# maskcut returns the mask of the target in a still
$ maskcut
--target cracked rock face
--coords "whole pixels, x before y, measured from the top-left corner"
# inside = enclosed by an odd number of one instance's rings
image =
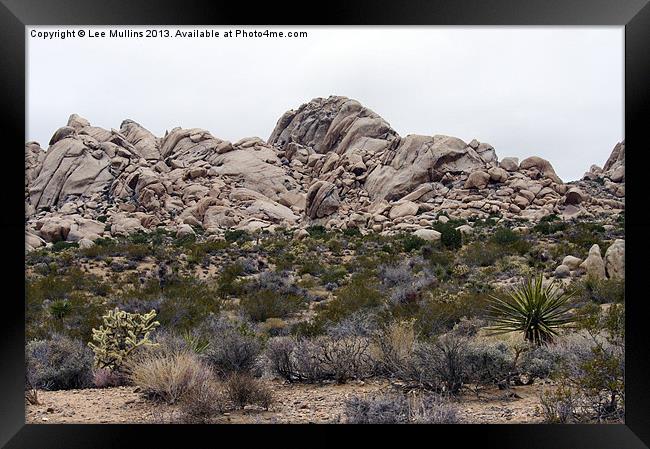
[[[352,99],[336,96],[311,100],[281,116],[267,141],[257,137],[246,137],[234,143],[218,138],[205,129],[175,127],[159,138],[133,120],[124,120],[118,129],[102,129],[74,113],[54,134],[46,151],[36,142],[25,143],[26,250],[30,250],[59,240],[76,241],[88,246],[96,238],[127,234],[161,225],[181,236],[189,233],[188,226],[203,228],[206,234],[222,234],[230,228],[255,232],[279,226],[296,230],[317,224],[340,229],[354,227],[381,233],[409,232],[436,240],[431,225],[446,218],[478,219],[496,215],[505,220],[538,220],[552,213],[567,219],[599,215],[612,216],[624,210],[624,143],[617,144],[603,169],[594,166],[581,180],[566,184],[557,176],[550,162],[539,157],[498,159],[496,151],[490,144],[473,139],[469,143],[452,136],[399,135],[381,116]],[[610,254],[612,273],[619,273],[616,247]]]
[[[306,213],[311,219],[322,218],[331,215],[337,211],[340,204],[340,202],[335,184],[325,181],[317,181],[308,189],[306,200]]]

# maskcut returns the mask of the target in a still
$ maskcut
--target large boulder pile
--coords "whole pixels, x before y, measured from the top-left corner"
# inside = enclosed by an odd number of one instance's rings
[[[314,99],[282,115],[267,141],[252,136],[233,143],[213,136],[209,131],[196,128],[174,128],[158,138],[134,120],[124,120],[118,130],[93,127],[89,121],[73,113],[66,125],[54,132],[46,152],[37,142],[25,143],[26,248],[30,249],[61,240],[86,242],[101,236],[122,235],[163,225],[179,235],[189,235],[191,229],[202,228],[207,234],[222,233],[228,229],[271,230],[278,226],[296,229],[318,224],[331,228],[361,228],[385,233],[410,232],[436,239],[431,225],[444,218],[485,218],[496,215],[505,220],[524,219],[534,222],[552,213],[568,218],[620,212],[624,209],[624,146],[618,143],[604,169],[594,168],[582,181],[566,184],[558,177],[549,161],[535,156],[519,161],[510,157],[499,160],[493,146],[475,139],[467,143],[453,136],[399,135],[384,119],[355,100],[336,96]]]

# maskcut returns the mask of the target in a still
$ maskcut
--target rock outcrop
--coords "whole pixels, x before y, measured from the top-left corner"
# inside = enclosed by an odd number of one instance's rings
[[[102,129],[73,113],[65,126],[55,131],[46,152],[35,142],[25,143],[26,250],[63,240],[86,244],[101,236],[123,235],[163,225],[179,235],[190,235],[190,229],[203,228],[206,234],[222,233],[227,229],[261,230],[279,226],[298,229],[315,224],[342,229],[352,227],[384,233],[409,232],[431,241],[439,238],[431,225],[448,217],[474,220],[496,216],[503,220],[528,220],[533,223],[550,214],[570,219],[600,215],[612,216],[624,210],[624,143],[618,144],[602,170],[595,166],[580,181],[564,184],[548,161],[539,157],[498,159],[496,150],[488,143],[442,135],[399,135],[382,117],[354,100],[343,97],[318,98],[283,114],[266,142],[258,137],[248,137],[232,143],[199,128],[174,128],[158,138],[134,120],[124,120],[118,129]],[[616,250],[611,250],[611,273],[619,273]]]

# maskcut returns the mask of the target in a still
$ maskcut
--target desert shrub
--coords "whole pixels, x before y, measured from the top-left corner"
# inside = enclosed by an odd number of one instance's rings
[[[179,402],[179,414],[178,419],[179,423],[188,424],[200,424],[209,423],[214,416],[224,410],[224,396],[219,385],[214,379],[209,376],[200,375],[196,377],[190,388],[186,389]]]
[[[451,394],[458,394],[464,382],[468,379],[469,373],[467,361],[467,354],[469,350],[469,343],[467,338],[450,333],[440,336],[430,343],[425,342],[419,343],[415,346],[413,361],[414,369],[419,381],[424,387],[437,391],[444,391]]]
[[[625,284],[623,279],[604,279],[600,280],[587,276],[577,287],[577,297],[584,301],[592,301],[597,304],[616,303],[620,303],[624,302]]]
[[[392,265],[382,265],[379,269],[379,277],[385,289],[389,290],[388,299],[391,304],[403,304],[418,301],[421,297],[424,290],[432,286],[436,283],[436,279],[432,272],[426,267],[422,268],[418,267],[416,261],[412,260],[405,260],[400,263]]]
[[[331,283],[335,283],[341,285],[343,280],[347,277],[348,271],[344,267],[340,266],[328,266],[320,276],[321,281],[325,284]]]
[[[316,226],[311,226],[307,228],[306,229],[309,234],[311,238],[318,239],[326,239],[327,235],[327,231],[324,226],[320,225],[314,225]]]
[[[261,381],[252,377],[248,374],[236,373],[232,373],[227,379],[225,383],[226,394],[231,403],[237,408],[242,409],[247,405],[255,405],[267,410],[273,404],[273,396],[271,390]]]
[[[78,248],[78,243],[74,242],[58,241],[53,244],[51,248],[50,248],[52,252],[60,252],[70,248]]]
[[[232,243],[236,242],[241,243],[253,240],[253,237],[243,230],[227,230],[224,235],[226,242]]]
[[[555,391],[549,390],[544,392],[539,396],[543,418],[545,423],[556,424],[563,424],[575,422],[576,418],[577,399],[571,389],[564,385],[560,385]]]
[[[27,378],[33,387],[48,390],[86,388],[92,384],[92,373],[93,353],[79,340],[75,340],[62,335],[54,334],[50,340],[34,340],[27,343],[26,350],[26,372]]]
[[[256,362],[261,350],[261,343],[250,328],[247,323],[234,323],[223,317],[209,319],[202,327],[201,332],[209,343],[203,354],[216,373],[223,376],[233,372],[252,372],[256,366]]]
[[[492,385],[508,383],[510,374],[514,372],[515,366],[514,354],[506,343],[502,341],[488,341],[481,339],[474,339],[468,346],[466,355],[465,355],[468,368],[468,381],[477,385]]]
[[[580,331],[563,337],[548,347],[554,366],[554,375],[560,386],[557,392],[546,395],[541,399],[547,421],[554,422],[623,422],[625,409],[624,375],[625,371],[624,348],[624,310],[622,304],[615,304],[603,309],[596,305],[586,307],[579,322]]]
[[[96,368],[108,368],[115,371],[120,371],[131,354],[137,349],[151,344],[149,337],[151,332],[160,324],[155,319],[157,313],[153,310],[146,314],[134,314],[115,309],[103,316],[103,325],[98,329],[93,329],[93,342],[88,344],[95,354],[94,363]]]
[[[351,379],[366,377],[373,373],[374,363],[370,353],[370,340],[363,337],[344,337],[340,338],[324,337],[319,337],[317,343],[320,347],[319,356],[319,360],[327,377],[332,379],[339,383],[343,383]]]
[[[603,240],[605,234],[605,230],[602,225],[597,223],[579,222],[574,224],[565,231],[564,235],[568,241],[586,250],[588,250],[593,244],[597,244],[602,248],[604,247]]]
[[[208,282],[188,276],[183,278],[179,276],[168,280],[161,290],[156,284],[155,280],[151,281],[154,285],[149,298],[160,300],[158,311],[158,319],[162,326],[179,330],[189,330],[197,326],[207,316],[218,314],[223,306],[223,302],[213,285]]]
[[[390,311],[389,319],[413,319],[416,332],[424,337],[440,334],[449,331],[464,318],[481,317],[485,314],[486,306],[489,298],[488,293],[468,291],[450,296],[445,296],[443,292],[434,289],[432,298],[425,298],[417,304],[393,307]]]
[[[404,234],[401,238],[403,250],[408,253],[413,251],[418,250],[428,243],[423,239],[417,236],[409,234]]]
[[[260,327],[260,331],[265,334],[269,336],[275,336],[286,335],[288,332],[288,326],[285,320],[277,318],[268,318],[265,322],[261,323]]]
[[[124,374],[119,372],[114,371],[107,368],[97,368],[93,370],[93,385],[97,388],[106,388],[120,386],[125,384],[128,380]]]
[[[491,241],[504,248],[507,254],[516,254],[523,255],[530,251],[532,244],[520,235],[509,228],[503,227],[498,227],[491,236]]]
[[[243,310],[255,321],[265,321],[270,318],[283,318],[298,310],[302,303],[301,298],[296,295],[288,294],[283,295],[268,289],[262,290],[254,290],[250,291],[240,300],[240,304]]]
[[[166,352],[153,350],[144,352],[129,362],[129,376],[133,383],[139,387],[144,395],[151,400],[164,402],[168,404],[175,404],[189,392],[202,386],[211,381],[214,377],[212,370],[199,359],[197,355],[189,352]]]
[[[533,227],[533,231],[540,234],[545,235],[549,235],[558,232],[566,230],[568,228],[568,224],[566,222],[560,221],[560,218],[555,214],[551,214],[544,217]]]
[[[335,338],[327,336],[314,338],[279,337],[269,340],[265,354],[267,365],[273,374],[291,382],[298,381],[313,383],[329,379],[342,383],[353,378],[361,378],[369,376],[374,371],[374,362],[371,356],[369,339],[361,337],[349,337]]]
[[[554,374],[558,369],[561,358],[556,350],[549,346],[536,346],[529,349],[523,353],[520,363],[520,370],[532,379],[538,378],[543,379],[547,378]]]
[[[522,238],[520,236],[509,228],[503,227],[499,227],[493,232],[492,236],[492,240],[496,243],[500,245],[509,245],[518,242]]]
[[[318,260],[310,259],[303,260],[297,268],[298,275],[309,274],[313,276],[320,276],[325,270],[325,268]]]
[[[375,331],[377,327],[377,319],[376,315],[368,311],[363,310],[355,312],[339,321],[331,324],[325,329],[327,335],[334,338],[361,337],[370,337]]]
[[[493,242],[487,242],[475,241],[465,246],[461,254],[461,258],[466,265],[485,267],[493,265],[506,254],[506,251],[499,245]]]
[[[377,364],[377,371],[381,373],[400,378],[413,378],[411,371],[413,353],[416,342],[416,335],[413,320],[410,321],[393,321],[383,326],[381,330],[374,336],[372,352]]]
[[[266,345],[265,358],[270,371],[274,374],[279,376],[284,379],[290,381],[295,380],[296,374],[296,370],[292,356],[296,346],[296,340],[291,337],[276,337],[270,339]]]
[[[363,310],[368,310],[378,306],[382,303],[382,294],[370,283],[368,274],[355,274],[346,285],[336,290],[336,297],[320,310],[316,319],[321,326],[329,325],[335,323],[356,312]]]
[[[224,267],[219,275],[217,291],[220,297],[224,299],[231,295],[237,295],[241,290],[238,278],[244,274],[244,267],[238,263],[233,264],[229,264]]]
[[[451,424],[460,422],[457,409],[451,402],[437,395],[428,394],[407,396],[400,394],[380,394],[368,397],[361,397],[355,396],[345,401],[345,413],[346,422],[352,424],[405,424],[409,423],[420,424]]]
[[[458,249],[462,247],[462,235],[460,231],[455,228],[460,226],[457,222],[450,222],[444,223],[437,223],[434,227],[434,229],[441,233],[441,242],[442,246],[448,249],[453,250]]]
[[[441,248],[436,248],[432,246],[424,246],[422,249],[422,258],[430,262],[432,266],[450,267],[453,263],[454,259],[454,254],[452,251]]]
[[[355,396],[346,400],[344,413],[347,423],[352,424],[399,424],[408,423],[408,404],[406,398],[402,395],[376,395],[378,396],[366,398]]]
[[[410,422],[417,424],[456,424],[461,422],[457,407],[452,403],[450,399],[440,395],[428,394],[422,394],[409,397],[409,410]]]
[[[247,284],[244,289],[240,303],[243,310],[255,321],[265,321],[270,318],[283,318],[295,312],[305,305],[305,302],[311,298],[307,291],[289,282],[287,278],[281,274],[276,272],[264,272],[255,280]]]

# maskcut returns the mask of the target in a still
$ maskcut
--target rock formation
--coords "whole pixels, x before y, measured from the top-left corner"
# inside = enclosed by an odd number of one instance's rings
[[[89,121],[73,113],[66,125],[55,131],[46,152],[34,141],[25,144],[26,174],[26,250],[61,240],[87,243],[99,237],[121,235],[163,226],[180,235],[189,235],[191,230],[201,228],[208,234],[222,234],[226,229],[271,230],[278,226],[297,229],[316,224],[342,229],[353,227],[387,233],[410,232],[432,241],[440,238],[430,226],[439,219],[454,218],[474,219],[495,216],[504,220],[525,219],[532,223],[552,213],[567,219],[616,214],[624,210],[624,143],[617,144],[603,169],[593,166],[582,180],[566,184],[558,177],[549,161],[539,157],[498,159],[493,146],[475,139],[468,143],[451,136],[399,135],[382,117],[354,100],[337,96],[315,99],[282,115],[267,141],[252,136],[233,143],[212,136],[209,130],[174,128],[158,138],[134,120],[124,120],[118,130],[93,127]],[[611,272],[619,272],[616,251],[611,256]]]

